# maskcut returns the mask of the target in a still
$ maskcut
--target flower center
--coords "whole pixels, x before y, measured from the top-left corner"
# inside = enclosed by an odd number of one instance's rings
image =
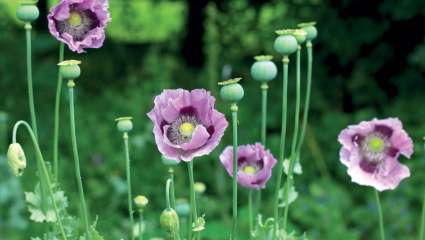
[[[373,153],[381,153],[385,148],[385,144],[384,140],[378,137],[374,136],[375,137],[370,137],[367,142],[367,146],[370,152],[371,151]]]
[[[182,136],[187,137],[191,137],[194,131],[195,127],[192,123],[188,122],[183,122],[179,127],[179,131]]]
[[[79,12],[75,11],[71,11],[70,14],[70,18],[69,16],[68,23],[71,25],[69,26],[75,27],[80,26],[82,23],[82,18]]]
[[[242,171],[247,174],[255,174],[257,172],[257,168],[255,166],[249,165],[247,165],[243,167]]]

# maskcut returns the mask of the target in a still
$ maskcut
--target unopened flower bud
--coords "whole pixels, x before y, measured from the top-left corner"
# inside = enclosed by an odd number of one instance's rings
[[[9,145],[9,146],[7,154],[8,163],[14,175],[18,176],[22,175],[24,170],[26,167],[26,159],[25,154],[20,144],[18,143],[13,143]]]
[[[222,86],[220,92],[221,99],[225,101],[234,103],[239,101],[243,98],[244,94],[244,90],[242,86],[238,83],[241,79],[242,78],[235,78],[233,79],[228,80],[218,83]]]
[[[295,37],[293,36],[294,30],[290,29],[287,29],[283,30],[279,30],[275,32],[279,35],[276,39],[274,43],[274,49],[279,53],[283,55],[287,56],[293,53],[297,50],[298,46],[298,43]]]
[[[140,209],[144,209],[142,208],[146,207],[149,202],[148,198],[146,198],[146,197],[142,195],[139,195],[134,198],[135,205]]]
[[[316,38],[318,33],[316,28],[315,26],[316,22],[305,22],[307,23],[302,23],[298,24],[298,27],[303,29],[307,33],[306,38],[309,42],[310,41]]]
[[[132,117],[121,117],[114,120],[117,122],[117,129],[121,132],[128,132],[132,130],[133,128]]]
[[[206,189],[206,185],[204,183],[200,182],[196,182],[194,185],[194,188],[195,192],[200,193],[198,194],[202,194],[204,193]]]
[[[80,75],[81,74],[81,70],[79,66],[81,63],[81,61],[75,60],[67,60],[58,64],[58,65],[60,68],[60,73],[63,79],[68,80],[73,80],[77,79]]]
[[[255,58],[256,62],[252,65],[251,70],[251,75],[254,80],[261,81],[261,82],[266,81],[270,81],[274,79],[276,77],[277,73],[277,68],[275,64],[271,61],[273,57],[269,55],[265,55],[261,56],[256,56]]]
[[[35,21],[39,16],[39,10],[35,3],[27,2],[25,2],[21,4],[17,9],[16,15],[18,19],[24,22],[29,23]]]
[[[174,209],[170,208],[166,208],[162,213],[160,217],[160,224],[162,228],[172,235],[179,234],[179,227],[180,229],[179,222],[179,218],[177,213]]]

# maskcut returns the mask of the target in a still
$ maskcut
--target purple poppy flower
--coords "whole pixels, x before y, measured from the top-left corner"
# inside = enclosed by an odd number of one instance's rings
[[[228,125],[228,123],[223,114],[214,109],[215,99],[209,92],[204,89],[197,89],[190,91],[182,89],[176,90],[164,90],[160,95],[155,97],[154,104],[154,108],[147,114],[154,124],[153,131],[156,143],[160,152],[166,157],[178,161],[191,161],[193,158],[208,154],[218,145]]]
[[[61,0],[57,5],[52,8],[50,13],[48,16],[48,26],[51,34],[60,41],[66,43],[71,50],[80,53],[85,52],[84,48],[100,48],[103,44],[105,37],[105,28],[107,24],[111,19],[108,9],[108,0]]]
[[[398,162],[398,158],[401,154],[408,158],[413,154],[413,144],[411,139],[403,129],[402,124],[398,118],[388,118],[382,120],[374,119],[370,121],[364,121],[357,125],[352,125],[343,130],[339,135],[338,140],[342,145],[340,152],[340,161],[348,167],[348,173],[351,177],[353,182],[367,186],[371,186],[380,191],[397,188],[401,180],[410,176],[410,171],[406,166]]]
[[[258,189],[265,188],[266,183],[270,178],[272,174],[272,169],[275,165],[277,161],[270,152],[269,150],[265,150],[264,146],[259,143],[254,144],[256,145],[244,145],[238,146],[238,180],[239,184],[245,187],[249,188]],[[220,161],[224,166],[230,176],[233,176],[233,147],[228,145],[220,155]]]

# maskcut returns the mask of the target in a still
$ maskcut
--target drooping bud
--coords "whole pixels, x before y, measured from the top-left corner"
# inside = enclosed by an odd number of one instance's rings
[[[316,27],[315,28],[316,22],[307,22],[305,23],[301,23],[297,25],[298,27],[303,29],[307,33],[306,38],[309,42],[310,41],[316,38],[318,33]]]
[[[278,30],[275,32],[279,35],[276,39],[274,43],[274,49],[279,53],[285,56],[287,56],[293,53],[297,50],[298,46],[298,43],[296,39],[293,35],[294,31],[293,29],[286,29],[282,30]]]
[[[139,195],[134,198],[134,201],[137,208],[142,209],[146,207],[149,202],[148,198],[142,195]]]
[[[81,74],[81,70],[79,66],[81,63],[81,61],[75,60],[67,60],[58,64],[58,65],[60,68],[60,73],[63,79],[68,80],[73,80],[77,79],[80,75]]]
[[[251,66],[251,75],[253,79],[262,82],[267,82],[272,80],[276,77],[277,73],[277,68],[275,64],[271,61],[273,57],[269,55],[262,55],[260,56],[256,56],[255,58],[256,62]]]
[[[179,218],[177,213],[174,209],[170,208],[166,208],[162,213],[160,217],[160,223],[161,227],[171,235],[174,236],[178,234],[179,234],[179,228],[180,230],[179,222]]]
[[[7,154],[8,163],[14,175],[18,176],[22,175],[24,170],[26,167],[26,159],[25,154],[20,144],[18,143],[14,143],[10,144],[8,149]]]
[[[117,129],[121,132],[128,132],[132,130],[133,128],[132,117],[121,117],[114,120],[117,122]]]
[[[217,83],[222,86],[220,90],[220,95],[222,99],[223,100],[228,102],[235,103],[239,101],[243,98],[244,94],[244,90],[242,86],[238,83],[241,79],[242,78],[235,78],[224,81]]]
[[[26,23],[29,23],[35,21],[39,16],[39,10],[37,6],[36,6],[34,2],[28,2],[23,2],[17,9],[16,15],[18,19]]]

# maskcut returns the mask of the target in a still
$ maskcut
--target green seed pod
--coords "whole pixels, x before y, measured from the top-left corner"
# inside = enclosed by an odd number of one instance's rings
[[[299,45],[303,44],[306,41],[307,33],[304,29],[296,29],[293,33],[293,34],[297,41]]]
[[[60,68],[60,73],[63,79],[68,80],[74,80],[79,77],[81,73],[81,68],[80,70],[79,64],[81,64],[81,61],[73,60],[66,60],[68,61],[64,61],[58,64]]]
[[[251,66],[251,75],[254,80],[261,81],[261,82],[265,81],[265,82],[273,80],[276,77],[277,73],[277,68],[275,64],[271,61],[273,57],[269,55],[264,55],[266,56],[256,56],[255,58],[256,62]]]
[[[189,216],[190,212],[190,207],[188,203],[185,199],[177,199],[176,202],[176,211],[180,216],[185,217]]]
[[[160,223],[161,227],[171,235],[173,236],[179,233],[179,227],[180,229],[179,222],[179,218],[177,213],[174,209],[170,208],[166,208],[162,213],[160,217]]]
[[[16,15],[18,19],[22,21],[27,23],[35,21],[39,16],[39,10],[37,6],[33,4],[21,4],[17,9]]]
[[[25,154],[20,144],[18,143],[12,143],[11,145],[10,143],[7,153],[7,157],[9,166],[15,176],[20,176],[24,173],[23,172],[26,167],[26,159]]]
[[[315,26],[316,22],[305,22],[307,23],[302,23],[298,24],[298,27],[303,29],[307,34],[306,39],[309,41],[311,41],[316,38],[318,33],[316,28]]]
[[[121,117],[114,120],[117,122],[117,129],[121,132],[128,132],[132,130],[133,128],[132,117]]]
[[[282,30],[279,30],[275,32],[279,35],[276,39],[274,43],[274,49],[279,53],[286,56],[291,54],[295,52],[297,50],[298,44],[296,39],[293,35],[294,31],[293,29],[286,29]]]
[[[201,194],[203,194],[206,190],[206,185],[204,183],[200,182],[196,182],[194,185],[194,189],[196,193]]]
[[[228,80],[218,83],[222,86],[220,92],[221,99],[225,101],[234,103],[239,101],[243,98],[244,94],[244,91],[242,86],[238,83],[241,79],[242,78],[235,78],[233,79]]]

